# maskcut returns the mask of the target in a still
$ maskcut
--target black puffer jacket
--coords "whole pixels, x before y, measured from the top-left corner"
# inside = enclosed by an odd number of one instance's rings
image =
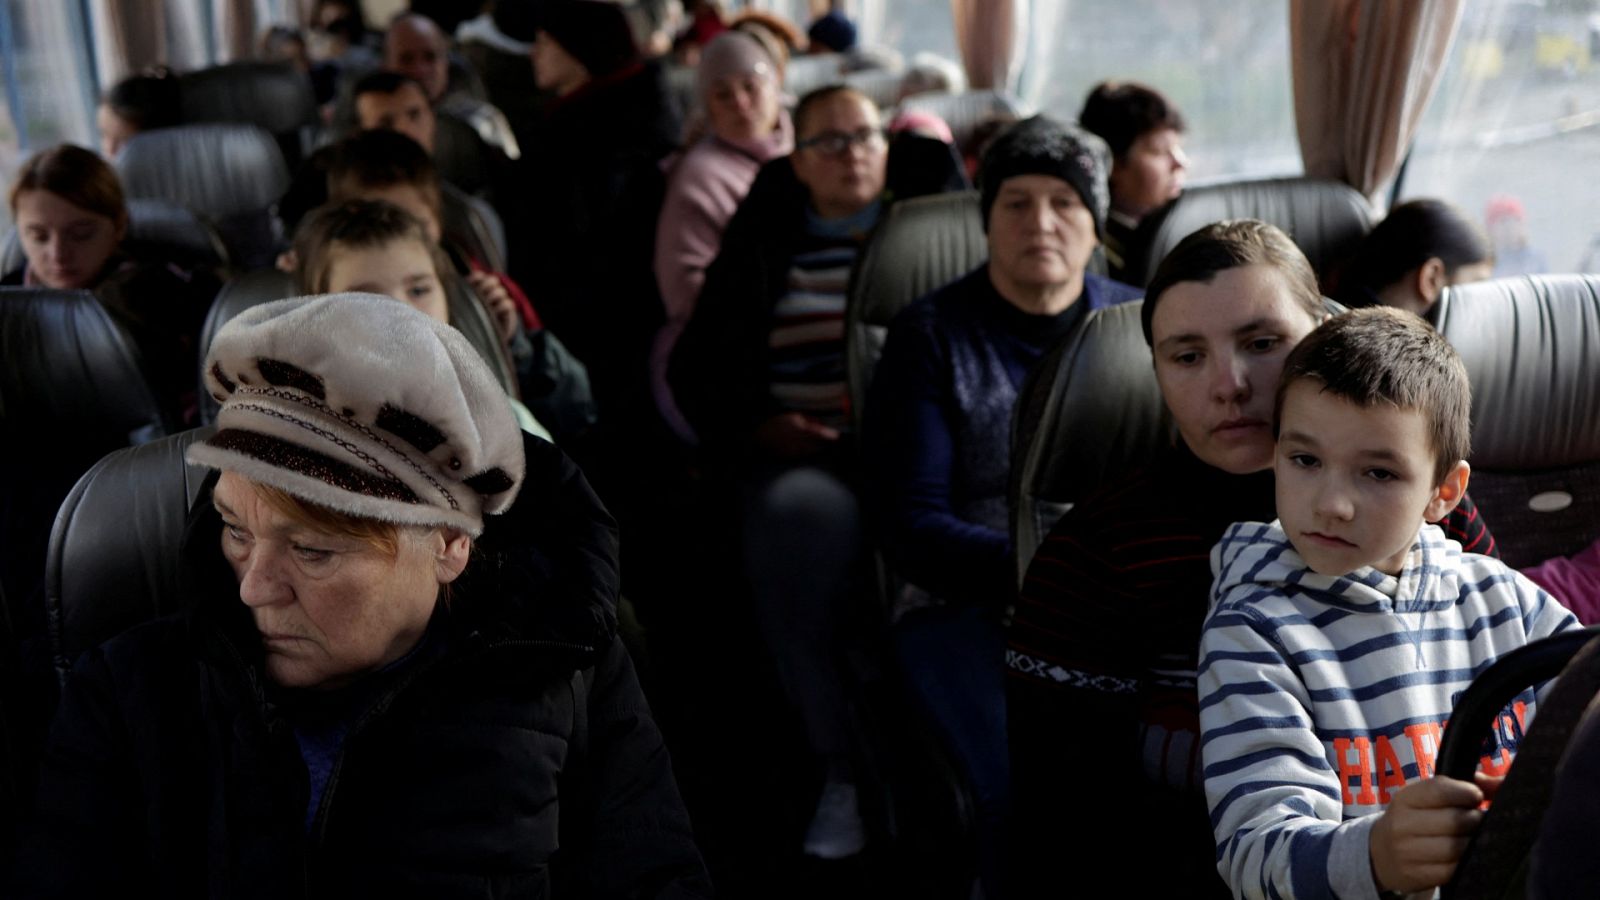
[[[513,509],[491,521],[448,605],[435,614],[424,648],[377,688],[377,699],[351,726],[309,829],[307,825],[308,775],[285,711],[306,700],[265,683],[260,643],[218,547],[220,522],[205,493],[191,520],[184,553],[199,603],[187,616],[142,625],[85,656],[66,687],[43,771],[36,824],[26,831],[13,896],[297,897],[301,896],[683,898],[711,895],[661,739],[615,631],[616,545],[613,523],[575,467],[548,443],[527,441],[529,476]]]

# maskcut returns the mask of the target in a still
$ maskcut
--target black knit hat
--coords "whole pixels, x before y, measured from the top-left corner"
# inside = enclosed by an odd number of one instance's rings
[[[639,61],[640,55],[626,14],[618,3],[601,0],[546,0],[533,4],[532,15],[514,27],[525,28],[530,24],[534,32],[543,31],[586,69],[592,78],[600,78],[621,70]],[[509,37],[532,41],[534,34],[520,35],[507,33]],[[503,32],[505,27],[497,17],[497,23]]]
[[[1039,174],[1061,178],[1075,189],[1093,216],[1097,234],[1103,238],[1105,222],[1109,207],[1108,173],[1111,161],[1109,149],[1102,139],[1075,126],[1066,125],[1045,116],[1035,116],[1015,124],[997,137],[983,154],[979,172],[983,221],[986,229],[992,207],[1001,185],[1006,179],[1020,175]]]

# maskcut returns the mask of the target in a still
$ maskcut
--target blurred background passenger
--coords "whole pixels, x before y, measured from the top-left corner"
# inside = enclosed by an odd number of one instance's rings
[[[807,30],[810,53],[832,53],[845,54],[857,49],[857,27],[841,10],[832,9],[813,20]]]
[[[908,66],[899,94],[901,100],[921,94],[952,94],[965,92],[967,83],[964,71],[958,63],[934,53],[923,51],[914,54]]]
[[[863,434],[874,519],[892,568],[912,586],[896,599],[895,647],[913,694],[972,785],[977,805],[979,873],[987,897],[999,897],[1008,787],[1003,678],[1004,642],[998,619],[1014,595],[1015,573],[1009,534],[1010,426],[1013,408],[1028,372],[1051,347],[1078,326],[1089,311],[1138,298],[1140,291],[1086,271],[1108,210],[1109,151],[1098,137],[1037,116],[1014,125],[989,147],[980,172],[981,202],[990,257],[981,267],[908,307],[894,321],[872,381]]]
[[[731,28],[748,34],[760,41],[773,57],[778,69],[778,77],[781,84],[789,61],[793,56],[804,53],[808,43],[804,34],[796,25],[780,15],[769,11],[747,8],[736,14],[730,21]]]
[[[100,136],[100,153],[108,160],[114,158],[128,140],[140,132],[179,125],[179,87],[177,77],[165,69],[157,69],[150,73],[131,76],[118,82],[105,92],[97,108],[96,123]]]
[[[511,159],[520,158],[521,149],[508,121],[496,107],[472,93],[465,84],[451,84],[449,37],[430,18],[416,13],[402,13],[392,21],[384,38],[383,68],[406,75],[419,83],[438,114],[450,116],[467,124],[488,145],[497,149]]]
[[[161,259],[137,259],[124,248],[130,216],[117,175],[101,157],[81,147],[64,144],[40,152],[24,163],[10,189],[9,204],[25,259],[23,267],[0,277],[0,284],[88,290],[129,333],[140,350],[142,366],[158,398],[176,422],[192,421],[195,411],[196,340],[220,283],[215,272],[185,269]]]
[[[666,382],[666,365],[672,349],[694,309],[708,267],[718,254],[723,231],[764,163],[793,151],[793,129],[787,112],[781,107],[778,66],[757,39],[742,31],[730,30],[713,39],[706,47],[697,72],[697,105],[709,124],[709,134],[689,148],[672,170],[657,229],[654,267],[667,321],[657,334],[651,353],[652,389],[657,408],[678,436],[692,440],[692,431],[677,410]]]
[[[1081,126],[1101,137],[1111,149],[1113,163],[1110,176],[1111,208],[1107,221],[1105,249],[1109,275],[1122,281],[1129,272],[1137,271],[1145,249],[1137,231],[1144,218],[1180,196],[1186,181],[1189,159],[1181,146],[1187,123],[1175,105],[1157,90],[1135,82],[1112,82],[1097,84],[1088,95],[1078,118]]]
[[[1362,241],[1338,278],[1338,299],[1349,308],[1377,305],[1394,306],[1425,317],[1446,287],[1490,278],[1494,266],[1488,238],[1476,225],[1452,205],[1437,199],[1416,199],[1396,206]]]
[[[1495,194],[1487,203],[1484,219],[1494,262],[1493,277],[1542,274],[1550,271],[1546,256],[1531,244],[1528,228],[1528,213],[1520,198],[1507,194]]]

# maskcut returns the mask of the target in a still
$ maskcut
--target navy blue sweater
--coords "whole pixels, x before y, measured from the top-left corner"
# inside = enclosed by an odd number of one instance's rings
[[[1139,298],[1142,291],[1092,274],[1086,275],[1082,297],[1058,315],[1034,315],[1019,310],[995,291],[986,264],[906,308],[893,323],[868,397],[864,430],[873,506],[882,542],[897,573],[937,597],[956,602],[989,605],[1001,604],[1013,588],[1007,504],[1010,460],[1010,419],[1023,381],[1033,365],[1092,310]]]

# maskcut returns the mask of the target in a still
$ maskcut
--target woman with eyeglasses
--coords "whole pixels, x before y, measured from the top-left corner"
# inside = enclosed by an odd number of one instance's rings
[[[846,288],[852,265],[885,208],[885,187],[906,153],[919,154],[929,142],[942,154],[946,169],[932,168],[932,185],[896,185],[900,197],[939,188],[959,169],[953,154],[941,143],[910,135],[890,153],[873,101],[852,88],[832,85],[804,96],[795,109],[795,152],[764,167],[725,232],[720,253],[707,272],[699,303],[670,359],[669,375],[680,408],[699,437],[705,462],[739,497],[744,561],[759,625],[785,690],[799,711],[825,783],[803,847],[813,857],[840,858],[857,854],[866,842],[855,793],[858,742],[848,721],[839,656],[847,606],[864,562],[862,517],[846,434],[848,403],[844,357]]]

